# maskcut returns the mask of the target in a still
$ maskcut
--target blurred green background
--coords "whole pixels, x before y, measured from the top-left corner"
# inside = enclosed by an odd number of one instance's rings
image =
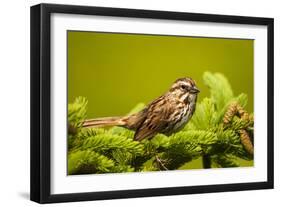
[[[209,96],[208,88],[204,84],[202,80],[203,72],[207,71],[223,73],[227,77],[231,84],[235,95],[242,93],[246,93],[249,97],[247,108],[248,112],[253,112],[253,78],[254,61],[253,56],[254,44],[253,40],[238,39],[208,38],[172,36],[112,33],[68,31],[68,46],[67,50],[68,54],[68,101],[71,102],[78,96],[85,96],[88,100],[88,118],[125,115],[139,102],[148,103],[168,90],[172,83],[178,78],[187,76],[193,78],[197,83],[198,88],[201,90],[198,101],[200,102],[205,96]],[[241,164],[245,166],[252,165],[252,162],[243,161]],[[191,164],[190,168],[201,167],[195,163]]]
[[[167,91],[171,85],[177,78],[188,76],[193,78],[196,82],[201,91],[199,95],[199,101],[204,97],[209,95],[209,91],[202,81],[202,75],[204,71],[219,72],[224,74],[229,80],[236,95],[242,92],[248,94],[249,99],[247,111],[253,112],[253,40],[209,38],[180,37],[174,36],[163,36],[105,33],[68,31],[68,101],[72,102],[76,96],[85,96],[89,100],[88,117],[90,118],[108,116],[115,116],[127,114],[137,103],[142,102],[147,103]]]

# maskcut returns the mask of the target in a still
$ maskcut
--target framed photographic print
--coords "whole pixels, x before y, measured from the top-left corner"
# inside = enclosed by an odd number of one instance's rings
[[[265,18],[143,10],[46,4],[41,4],[31,7],[31,200],[42,203],[94,200],[231,191],[273,188],[273,19]]]

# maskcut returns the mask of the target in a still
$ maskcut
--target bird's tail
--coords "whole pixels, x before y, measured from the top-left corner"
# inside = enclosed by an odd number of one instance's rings
[[[97,127],[114,126],[125,126],[126,124],[126,122],[124,120],[125,117],[104,117],[106,118],[89,119],[84,121],[83,123],[83,127]]]

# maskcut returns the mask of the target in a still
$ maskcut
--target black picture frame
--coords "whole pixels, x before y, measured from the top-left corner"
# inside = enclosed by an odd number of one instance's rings
[[[31,93],[31,147],[30,158],[31,162],[30,187],[30,199],[36,202],[43,203],[64,202],[94,200],[157,196],[203,193],[263,189],[271,189],[274,185],[274,149],[273,145],[274,119],[274,81],[273,59],[274,45],[274,20],[270,18],[220,15],[161,11],[143,10],[96,7],[65,5],[47,4],[40,4],[31,7]],[[51,168],[50,155],[51,145],[50,141],[51,119],[50,109],[51,96],[50,83],[51,79],[50,60],[50,31],[51,33],[50,16],[53,13],[59,13],[124,17],[144,18],[187,21],[202,22],[211,22],[255,25],[262,25],[267,26],[267,39],[268,43],[267,54],[268,61],[267,70],[268,80],[267,90],[268,94],[267,101],[267,110],[268,114],[267,125],[268,129],[267,140],[267,181],[263,182],[255,182],[232,184],[227,184],[196,186],[177,187],[145,189],[97,192],[76,193],[72,194],[50,194],[50,172]]]

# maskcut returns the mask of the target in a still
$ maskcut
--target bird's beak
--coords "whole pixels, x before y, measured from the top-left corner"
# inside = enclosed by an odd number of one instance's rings
[[[196,94],[200,92],[200,91],[195,85],[193,88],[192,86],[191,93],[195,93]]]

